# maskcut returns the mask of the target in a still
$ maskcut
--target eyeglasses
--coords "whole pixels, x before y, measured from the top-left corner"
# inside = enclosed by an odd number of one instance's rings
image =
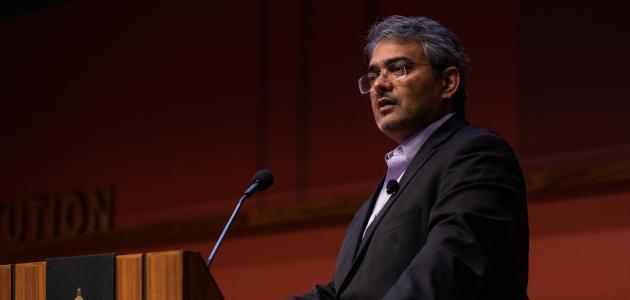
[[[395,62],[388,65],[383,69],[381,69],[379,73],[371,72],[359,78],[358,83],[359,90],[362,94],[366,94],[370,92],[376,80],[382,75],[384,82],[391,82],[399,80],[405,77],[407,73],[407,65],[410,63],[402,62]],[[419,65],[429,65],[427,64],[416,64]]]

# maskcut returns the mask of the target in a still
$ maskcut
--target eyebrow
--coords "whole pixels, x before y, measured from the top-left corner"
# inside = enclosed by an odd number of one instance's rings
[[[413,61],[408,58],[404,56],[399,56],[395,57],[389,58],[385,60],[383,65],[386,66],[396,62],[403,61],[411,63],[413,63]],[[368,70],[371,71],[381,69],[374,64],[371,64],[368,66]]]

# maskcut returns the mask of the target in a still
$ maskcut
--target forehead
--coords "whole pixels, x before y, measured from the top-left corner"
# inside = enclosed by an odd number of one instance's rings
[[[383,40],[377,44],[373,51],[369,66],[382,66],[390,62],[391,58],[405,58],[413,62],[420,63],[425,60],[423,51],[421,46],[418,42],[412,41]]]

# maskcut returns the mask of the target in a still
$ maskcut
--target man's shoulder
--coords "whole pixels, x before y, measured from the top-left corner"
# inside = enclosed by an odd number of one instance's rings
[[[478,127],[471,125],[464,117],[457,113],[455,113],[435,131],[433,135],[430,139],[435,146],[444,142],[451,143],[463,142],[471,140],[482,139],[488,139],[486,140],[507,143],[504,137],[498,133],[486,128]]]
[[[467,140],[474,139],[484,138],[489,139],[494,139],[498,141],[505,141],[505,138],[500,134],[492,130],[487,128],[477,127],[470,125],[466,125],[456,132],[454,136],[459,139]]]
[[[513,153],[512,148],[506,139],[500,134],[492,130],[485,128],[477,127],[466,124],[466,125],[453,132],[449,139],[444,144],[445,148],[450,148],[455,151],[462,148],[466,148],[470,150],[474,149],[479,151],[492,149]]]

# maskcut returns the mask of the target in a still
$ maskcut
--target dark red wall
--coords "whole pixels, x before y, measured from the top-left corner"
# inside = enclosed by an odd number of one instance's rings
[[[523,1],[520,8],[519,87],[519,135],[522,155],[536,157],[559,153],[583,152],[595,149],[617,148],[630,144],[630,129],[626,115],[630,108],[629,76],[626,70],[630,65],[630,42],[627,38],[629,28],[626,21],[627,6],[614,1],[592,1],[577,3],[561,1]],[[626,152],[617,157],[625,157]]]
[[[272,168],[278,178],[274,191],[307,199],[317,187],[377,181],[385,168],[379,158],[394,145],[374,127],[367,98],[357,93],[356,80],[364,71],[362,39],[368,26],[376,17],[391,14],[417,14],[424,12],[442,21],[459,33],[471,56],[472,64],[470,119],[474,122],[503,132],[513,144],[517,144],[515,116],[516,94],[516,62],[515,5],[496,4],[501,13],[470,5],[479,27],[474,31],[463,19],[451,17],[450,6],[417,5],[410,1],[392,6],[376,1],[272,3],[254,1],[237,6],[193,2],[174,5],[170,2],[134,2],[117,3],[93,1],[84,3],[72,2],[17,16],[4,22],[1,31],[7,42],[1,51],[6,63],[2,73],[2,96],[6,104],[1,133],[5,140],[1,155],[5,167],[2,173],[3,197],[18,198],[41,192],[58,192],[79,186],[116,185],[120,200],[115,212],[121,217],[145,209],[148,201],[152,210],[190,203],[231,201],[257,167]],[[491,42],[477,32],[490,30],[496,35],[510,37],[499,46],[487,47]],[[127,223],[123,219],[116,224],[123,226]]]

